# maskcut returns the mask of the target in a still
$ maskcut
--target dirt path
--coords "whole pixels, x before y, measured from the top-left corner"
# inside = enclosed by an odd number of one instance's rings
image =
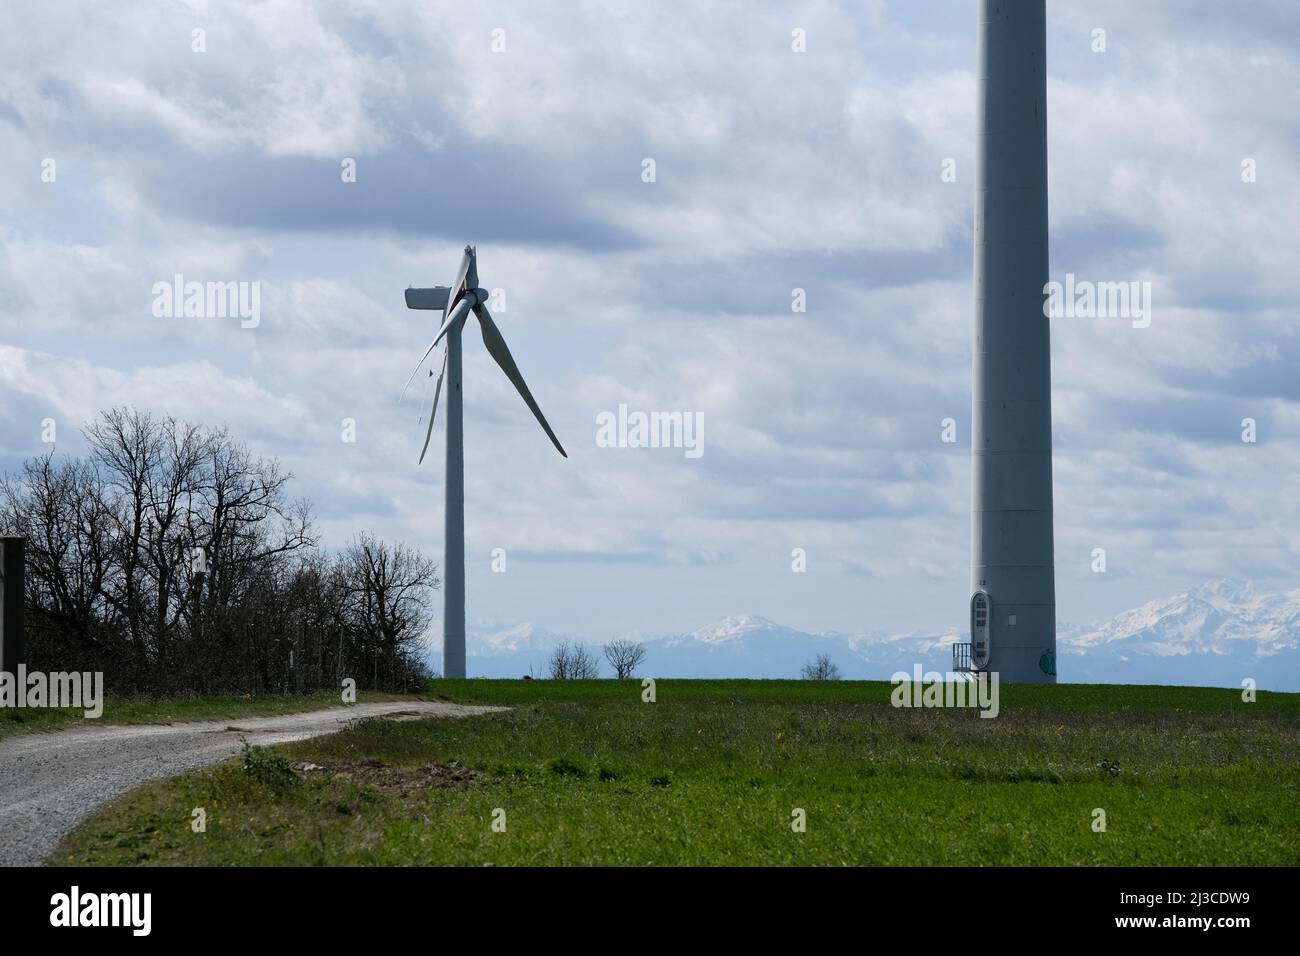
[[[241,751],[241,737],[256,745],[283,743],[339,731],[356,719],[377,716],[467,716],[504,709],[423,701],[362,704],[288,715],[160,725],[88,726],[66,731],[20,735],[0,741],[0,866],[41,864],[65,834],[98,807],[147,782],[227,759]]]

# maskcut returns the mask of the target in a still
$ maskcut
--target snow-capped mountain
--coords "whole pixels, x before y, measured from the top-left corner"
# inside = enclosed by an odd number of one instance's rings
[[[1060,628],[1058,632],[1058,672],[1072,680],[1151,682],[1238,686],[1246,676],[1255,679],[1259,687],[1300,691],[1300,589],[1279,593],[1262,593],[1249,581],[1226,579],[1207,583],[1170,598],[1157,600],[1120,614],[1108,622],[1084,628]]]
[[[1243,678],[1252,677],[1261,689],[1300,691],[1300,589],[1283,593],[1262,593],[1250,582],[1221,579],[1122,613],[1108,621],[1086,626],[1058,625],[1058,674],[1063,682],[1190,684],[1239,687]],[[731,677],[796,678],[803,664],[822,652],[828,654],[848,679],[888,679],[895,671],[910,671],[917,663],[927,670],[948,670],[953,642],[969,640],[962,630],[904,633],[808,633],[757,616],[737,615],[687,634],[654,636],[626,635],[646,644],[645,673],[663,677]],[[569,636],[524,624],[472,628],[467,638],[471,673],[492,677],[544,676],[551,650]],[[599,658],[598,642],[586,641]],[[436,647],[430,661],[437,667]]]
[[[673,645],[694,641],[712,645],[719,645],[742,640],[749,635],[780,627],[773,622],[763,617],[743,615],[726,617],[716,624],[696,631],[690,635],[664,639]]]
[[[1070,644],[1076,648],[1119,647],[1123,641],[1136,652],[1165,656],[1184,656],[1196,653],[1230,654],[1244,643],[1263,657],[1295,648],[1300,634],[1300,589],[1282,594],[1260,594],[1249,581],[1223,580],[1205,584],[1183,594],[1152,602],[1119,615],[1104,624],[1070,636]]]

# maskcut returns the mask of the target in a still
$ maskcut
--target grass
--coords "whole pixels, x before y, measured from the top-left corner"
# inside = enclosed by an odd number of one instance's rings
[[[204,695],[156,698],[150,697],[105,698],[103,714],[98,718],[86,719],[82,708],[0,708],[0,739],[18,734],[66,729],[99,724],[168,724],[186,721],[210,721],[303,712],[344,705],[338,691],[305,695]],[[373,702],[414,699],[408,696],[358,692],[358,702]]]
[[[1232,690],[1111,686],[1003,687],[999,717],[980,720],[973,711],[895,709],[889,705],[890,684],[873,682],[659,681],[656,704],[643,703],[638,682],[436,681],[430,693],[452,701],[509,705],[510,711],[457,720],[365,721],[343,733],[275,748],[274,755],[298,768],[290,774],[256,771],[269,757],[262,753],[146,786],[82,823],[61,845],[52,862],[119,865],[388,864],[576,864],[1295,865],[1300,862],[1300,696],[1265,693],[1248,705]],[[197,806],[207,813],[207,832],[193,833],[189,823]],[[1105,810],[1106,832],[1093,832],[1096,809]],[[804,811],[806,833],[791,828],[797,809]]]

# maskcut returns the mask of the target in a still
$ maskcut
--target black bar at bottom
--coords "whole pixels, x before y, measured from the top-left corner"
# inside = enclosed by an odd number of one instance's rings
[[[543,873],[525,868],[459,869],[82,869],[40,868],[0,871],[6,937],[77,932],[134,941],[133,927],[56,927],[61,901],[101,894],[149,893],[149,937],[160,940],[246,943],[250,940],[329,943],[409,940],[446,942],[459,935],[495,943],[512,932],[532,941],[622,939],[627,934],[669,942],[688,930],[693,941],[719,934],[730,941],[787,930],[807,939],[850,931],[860,940],[894,938],[899,931],[946,946],[945,939],[973,933],[1005,939],[1156,935],[1185,941],[1193,937],[1229,945],[1261,930],[1278,934],[1292,926],[1294,870],[1229,868],[1069,869],[553,869]],[[976,900],[1000,900],[997,914],[1006,926],[970,908]]]

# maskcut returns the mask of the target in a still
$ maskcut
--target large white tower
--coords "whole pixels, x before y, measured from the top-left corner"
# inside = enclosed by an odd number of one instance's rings
[[[974,238],[973,465],[971,604],[972,663],[977,669],[999,673],[1001,681],[1053,683],[1056,679],[1049,325],[1042,306],[1048,275],[1048,205],[1046,125],[1045,0],[980,0],[978,32],[977,154]]]

